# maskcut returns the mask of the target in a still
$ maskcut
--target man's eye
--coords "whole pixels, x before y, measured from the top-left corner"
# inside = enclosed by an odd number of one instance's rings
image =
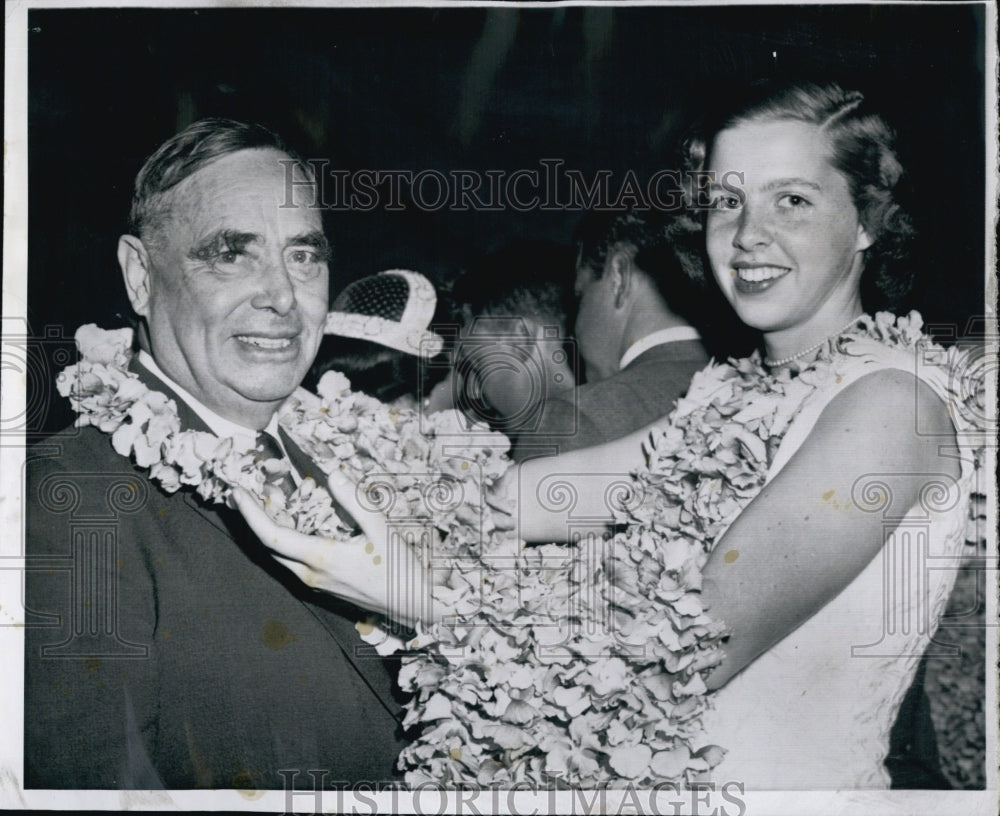
[[[290,249],[286,256],[286,262],[291,272],[301,279],[314,279],[321,273],[323,264],[326,260],[326,256],[321,250],[310,248]]]
[[[208,247],[197,250],[192,257],[205,264],[213,266],[221,264],[224,265],[230,265],[236,263],[244,252],[237,248],[222,248]]]

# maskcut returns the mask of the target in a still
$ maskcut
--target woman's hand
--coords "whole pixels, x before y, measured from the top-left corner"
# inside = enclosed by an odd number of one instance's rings
[[[367,509],[358,500],[356,487],[346,475],[338,471],[329,476],[328,487],[332,496],[357,522],[364,534],[342,543],[316,535],[306,535],[275,523],[250,494],[241,488],[234,489],[234,499],[238,509],[263,545],[272,551],[275,558],[309,587],[326,592],[409,626],[419,621],[428,624],[434,616],[431,605],[431,569],[422,562],[413,546],[392,534],[386,517],[378,512]],[[437,534],[429,527],[430,534]]]

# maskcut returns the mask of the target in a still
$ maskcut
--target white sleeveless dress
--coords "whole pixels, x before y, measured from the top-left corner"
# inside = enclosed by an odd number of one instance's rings
[[[861,336],[846,344],[851,354],[835,353],[834,368],[839,376],[810,394],[782,440],[767,479],[779,472],[807,437],[825,406],[840,392],[866,374],[890,368],[906,370],[928,383],[948,405],[959,438],[942,439],[942,447],[961,460],[961,477],[914,475],[926,485],[914,507],[897,508],[877,474],[857,482],[851,498],[855,508],[883,514],[887,530],[882,550],[841,593],[712,696],[703,718],[705,743],[725,747],[726,757],[710,774],[715,783],[741,782],[747,790],[821,790],[889,788],[890,779],[883,763],[888,752],[889,732],[924,650],[947,653],[947,645],[934,643],[933,636],[955,580],[963,549],[969,497],[975,473],[971,428],[953,394],[954,370],[944,365],[927,365],[916,348],[893,348]]]

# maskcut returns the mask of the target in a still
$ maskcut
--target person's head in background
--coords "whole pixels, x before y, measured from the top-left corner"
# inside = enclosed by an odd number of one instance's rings
[[[326,332],[306,386],[314,389],[326,371],[336,371],[346,375],[352,388],[396,407],[415,407],[418,399],[447,374],[447,366],[427,364],[444,351],[444,339],[430,328],[434,322],[447,321],[448,317],[431,283],[420,273],[404,270],[388,270],[353,282],[338,294],[327,317]]]
[[[573,235],[576,253],[575,293],[578,299],[574,333],[588,382],[604,380],[618,373],[625,352],[634,344],[658,331],[682,327],[695,328],[711,351],[720,348],[712,330],[721,310],[728,309],[714,286],[709,286],[702,262],[702,238],[700,224],[689,216],[655,211],[621,211],[590,211],[581,219]]]
[[[455,283],[452,294],[462,324],[460,341],[456,350],[453,389],[456,405],[474,419],[488,421],[493,427],[513,433],[531,424],[546,396],[576,385],[575,349],[568,339],[572,309],[573,255],[571,248],[550,241],[522,240],[475,259]]]

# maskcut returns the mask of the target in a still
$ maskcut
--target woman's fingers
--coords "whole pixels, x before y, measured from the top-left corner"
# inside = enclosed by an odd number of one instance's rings
[[[286,568],[292,573],[301,581],[308,586],[312,586],[311,579],[313,571],[302,562],[286,558],[273,553],[274,560]]]
[[[307,536],[289,528],[281,526],[271,519],[258,501],[243,488],[237,487],[233,489],[233,497],[238,509],[262,544],[285,558],[310,565],[315,565],[320,554],[319,547],[329,546],[329,542],[314,536]]]
[[[344,542],[336,542],[318,535],[306,535],[280,525],[272,520],[251,493],[237,487],[233,491],[234,502],[252,530],[274,558],[308,587],[327,592],[364,608],[391,615],[405,623],[417,620],[410,608],[427,594],[405,586],[398,587],[388,596],[387,574],[389,559],[385,544],[385,521],[381,515],[362,509],[346,479],[332,481],[338,493],[365,528],[377,529],[380,520],[383,533],[377,544],[360,536]],[[412,552],[404,546],[395,563],[403,576],[412,576],[414,582],[424,574],[418,565],[412,565]]]
[[[275,537],[274,522],[269,518],[261,505],[260,505],[244,488],[236,486],[232,491],[232,496],[237,508],[253,531],[262,542],[266,544],[268,540]]]
[[[358,485],[351,480],[345,473],[339,470],[335,470],[328,476],[328,488],[333,499],[345,509],[360,527],[367,538],[378,543],[384,543],[386,536],[386,530],[387,518],[381,512],[367,508],[361,502],[358,496]]]

